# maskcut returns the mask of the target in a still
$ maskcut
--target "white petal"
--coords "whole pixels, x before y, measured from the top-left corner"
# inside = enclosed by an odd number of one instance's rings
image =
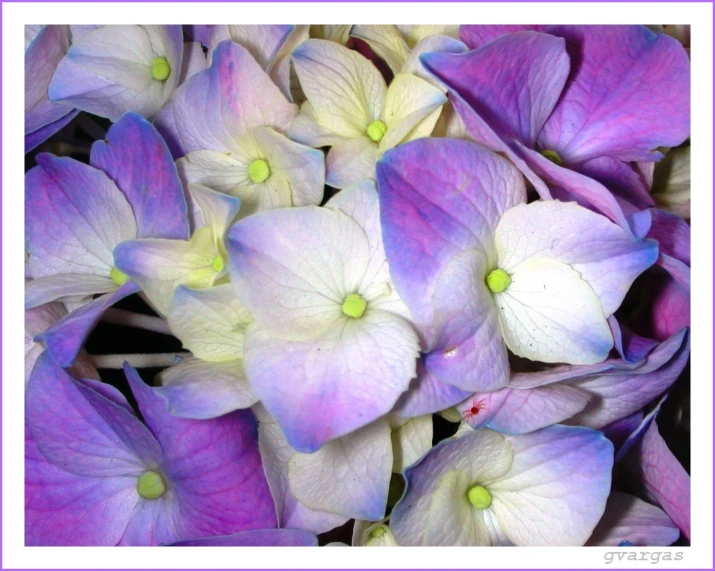
[[[304,92],[311,103],[321,125],[339,135],[352,138],[364,135],[369,124],[378,118],[384,106],[387,89],[383,77],[374,65],[360,54],[333,42],[324,40],[310,39],[293,52],[294,64]]]
[[[55,274],[27,281],[25,285],[25,309],[30,309],[57,300],[67,297],[73,297],[79,295],[88,295],[106,293],[117,289],[117,285],[108,277],[89,274]]]
[[[365,135],[335,144],[328,153],[326,161],[326,183],[336,188],[345,188],[365,180],[374,180],[376,176],[375,171],[377,161],[379,157],[379,147]]]
[[[432,448],[433,428],[431,415],[423,415],[409,420],[398,428],[392,431],[392,440],[394,461],[392,471],[396,473],[401,473],[407,467],[413,464]]]
[[[181,286],[176,289],[168,310],[167,319],[173,334],[181,340],[184,347],[189,350],[197,357],[206,361],[226,361],[242,358],[243,337],[245,329],[252,320],[238,300],[231,284],[224,284],[201,290],[197,290]]]
[[[387,126],[387,130],[379,145],[380,152],[384,152],[402,142],[415,127],[429,116],[430,120],[423,126],[420,124],[420,131],[412,139],[421,136],[428,136],[432,131],[439,115],[432,112],[448,101],[441,91],[424,80],[411,74],[401,73],[396,76],[390,85],[387,93],[384,110],[381,117]]]
[[[296,453],[289,463],[289,477],[290,489],[297,499],[312,509],[330,512],[352,518],[375,520],[384,518],[392,464],[392,450],[389,425],[386,420],[379,420],[361,429],[328,443],[317,452],[310,454]]]
[[[507,345],[515,354],[533,360],[551,363],[564,363],[582,365],[598,363],[606,359],[613,344],[613,338],[599,299],[589,285],[576,270],[565,264],[552,259],[528,259],[514,269],[511,275],[512,282],[504,292],[494,296],[503,336]]]
[[[375,53],[385,61],[395,75],[400,72],[409,55],[409,47],[399,31],[394,25],[355,25],[351,31],[351,35],[365,41]]]

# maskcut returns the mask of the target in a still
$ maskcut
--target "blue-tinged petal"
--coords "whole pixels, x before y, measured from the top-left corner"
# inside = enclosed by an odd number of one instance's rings
[[[246,48],[264,70],[269,70],[284,43],[296,26],[292,25],[217,25],[212,28],[208,47],[210,55],[223,40],[230,40]]]
[[[113,292],[99,297],[71,313],[57,322],[39,336],[56,362],[65,367],[70,366],[74,361],[87,338],[92,330],[99,321],[104,311],[122,299],[139,291],[139,287],[135,283],[130,281],[121,286]]]
[[[506,434],[526,434],[561,422],[582,411],[592,397],[588,392],[564,383],[558,383],[532,389],[522,390],[508,387],[497,391],[476,394],[460,404],[456,407],[467,423],[476,429],[484,426]]]
[[[42,455],[50,462],[73,474],[91,477],[139,477],[144,471],[158,468],[162,460],[162,449],[147,428],[128,410],[85,385],[76,381],[50,358],[47,352],[38,359],[27,388],[26,409],[26,421],[33,439]]]
[[[165,537],[152,536],[153,543],[170,543],[185,539],[229,534],[254,529],[264,529],[276,527],[275,511],[260,459],[256,421],[250,410],[238,411],[211,420],[192,420],[179,418],[170,414],[167,410],[165,401],[143,382],[134,369],[125,365],[125,373],[145,421],[161,445],[164,455],[162,474],[166,477],[169,489],[175,494],[175,508],[171,514],[171,527]],[[133,521],[127,531],[146,537],[147,530],[142,528],[139,521]]]
[[[138,113],[128,113],[111,126],[104,140],[94,143],[91,150],[90,164],[106,173],[124,194],[133,209],[137,224],[137,238],[148,238],[188,239],[187,207],[183,189],[170,153],[165,143],[154,127]]]
[[[136,224],[131,207],[117,187],[103,172],[70,158],[60,158],[47,154],[40,154],[37,158],[38,165],[26,174],[25,222],[26,226],[26,248],[29,254],[28,264],[32,277],[37,278],[49,275],[66,274],[91,274],[108,277],[113,266],[112,250],[120,241],[136,237]]]
[[[185,540],[172,544],[176,546],[296,546],[318,547],[318,537],[313,533],[300,529],[269,529],[265,530],[254,530],[236,533],[230,535],[209,537],[201,539]]]
[[[664,512],[655,506],[647,503],[629,494],[613,491],[609,497],[604,515],[586,545],[597,545],[618,547],[624,540],[635,546],[667,546],[673,544],[678,538],[680,534],[678,529]]]
[[[586,428],[555,425],[526,435],[506,437],[513,452],[513,461],[508,474],[483,484],[492,496],[492,510],[504,534],[516,545],[538,545],[549,546],[584,545],[604,512],[611,485],[611,474],[613,463],[613,445],[599,432]]]
[[[359,319],[348,318],[337,322],[329,329],[307,341],[292,341],[272,337],[254,323],[247,329],[244,344],[244,363],[252,387],[261,401],[282,428],[290,445],[302,452],[314,452],[327,442],[360,428],[390,411],[401,393],[405,391],[414,375],[418,348],[416,335],[406,320],[387,311],[368,311]]]
[[[30,309],[63,298],[75,296],[88,296],[114,291],[118,286],[110,277],[88,274],[57,274],[50,275],[27,281],[25,285],[25,309]]]
[[[238,360],[218,362],[211,362],[189,357],[183,359],[177,364],[162,371],[159,376],[162,385],[153,389],[167,401],[169,411],[174,415],[185,418],[202,419],[215,418],[236,410],[248,408],[258,401],[247,380],[242,361]]]
[[[472,393],[459,389],[452,385],[440,381],[426,370],[422,358],[418,361],[416,377],[411,383],[409,388],[399,399],[393,410],[398,416],[411,417],[435,413],[453,406],[467,398]]]
[[[71,105],[51,102],[48,97],[48,86],[58,64],[65,55],[70,45],[69,26],[63,25],[42,26],[25,49],[25,120],[26,152],[47,138],[67,123],[77,113]],[[29,146],[27,139],[28,135],[34,138]]]
[[[467,51],[467,47],[461,42],[446,35],[434,34],[425,37],[416,44],[404,64],[400,71],[413,74],[428,81],[443,90],[444,88],[424,67],[419,59],[422,54],[433,52],[439,52],[456,54],[460,54]]]
[[[75,110],[70,112],[61,118],[34,131],[25,135],[25,153],[29,152],[67,125],[80,111]]]
[[[83,35],[73,43],[64,59],[60,62],[49,86],[50,101],[64,103],[116,122],[125,112],[135,111],[149,118],[153,117],[169,99],[178,83],[182,65],[183,49],[183,38],[181,26],[104,26]],[[159,58],[163,58],[164,65],[159,76],[153,68]]]
[[[196,150],[237,151],[237,139],[255,127],[265,125],[285,133],[298,108],[289,102],[246,49],[232,41],[225,41],[216,46],[210,68],[192,76],[182,85],[170,102],[157,117],[155,124],[164,137],[177,158]]]
[[[400,296],[409,308],[427,342],[425,348],[430,349],[435,345],[433,296],[436,290],[438,279],[454,256],[463,250],[477,248],[486,253],[491,263],[495,263],[492,237],[501,216],[508,209],[525,200],[525,186],[520,173],[507,161],[471,142],[447,139],[420,139],[389,151],[378,164],[377,174],[384,242],[391,273]]]
[[[575,386],[590,393],[593,398],[582,412],[569,419],[568,423],[600,428],[637,411],[662,394],[675,382],[687,363],[690,353],[690,337],[688,329],[684,329],[661,344],[651,352],[640,367],[630,372],[613,371],[609,374],[575,382]]]

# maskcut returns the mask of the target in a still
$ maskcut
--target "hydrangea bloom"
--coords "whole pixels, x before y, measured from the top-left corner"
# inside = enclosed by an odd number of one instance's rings
[[[688,29],[650,26],[235,25],[229,19],[218,25],[127,26],[83,25],[26,27],[26,138],[26,153],[25,326],[26,542],[31,545],[299,546],[624,546],[686,545],[690,538],[689,414],[690,290]]]

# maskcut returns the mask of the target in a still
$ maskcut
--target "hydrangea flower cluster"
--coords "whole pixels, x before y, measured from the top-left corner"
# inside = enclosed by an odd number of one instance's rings
[[[690,485],[682,451],[688,449],[690,266],[689,189],[689,53],[681,40],[643,26],[394,26],[217,25],[213,26],[28,26],[26,32],[26,421],[26,544],[58,545],[655,546],[690,541]],[[136,353],[122,352],[134,336],[142,341]]]

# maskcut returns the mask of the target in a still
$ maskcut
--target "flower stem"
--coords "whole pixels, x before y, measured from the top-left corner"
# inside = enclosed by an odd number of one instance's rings
[[[99,369],[121,369],[126,361],[133,368],[152,368],[167,367],[173,365],[177,361],[177,357],[185,358],[191,353],[157,353],[155,354],[121,354],[99,355],[90,355],[90,358],[95,367]]]
[[[172,333],[167,323],[164,319],[114,308],[109,308],[103,315],[102,320],[106,322],[144,329],[150,331],[163,334],[171,335]]]

